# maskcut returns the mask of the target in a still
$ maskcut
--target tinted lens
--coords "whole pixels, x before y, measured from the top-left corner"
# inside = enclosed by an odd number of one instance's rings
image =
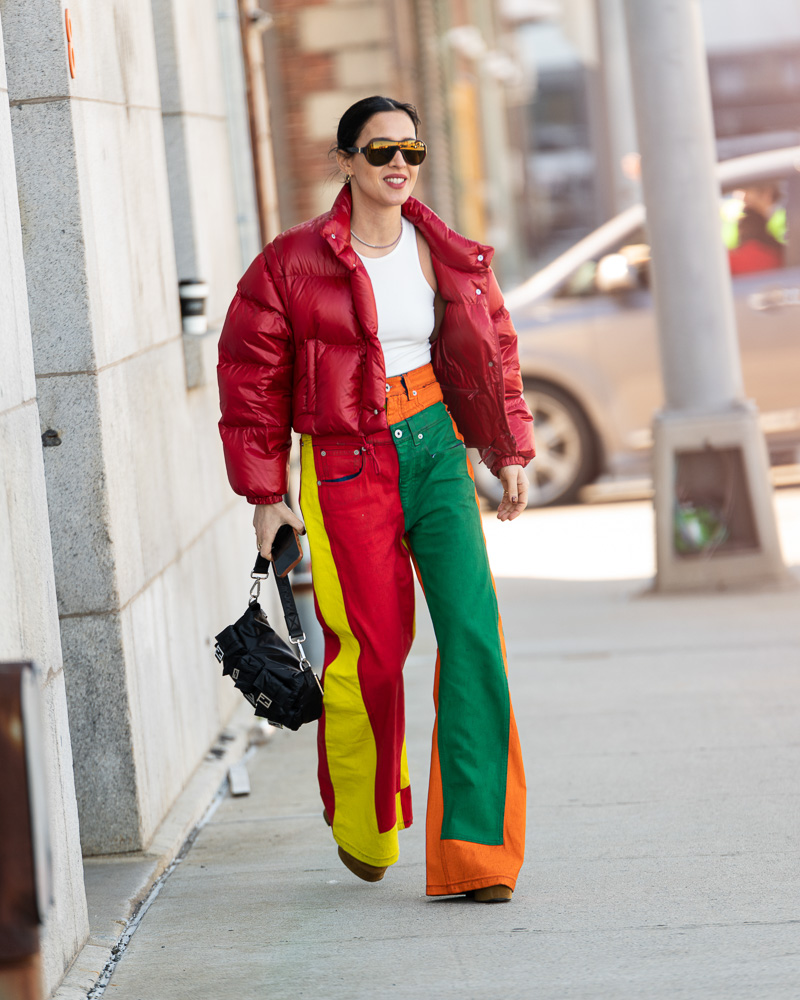
[[[397,151],[398,145],[382,142],[371,142],[364,150],[364,155],[368,163],[375,166],[381,166],[389,163]]]
[[[426,147],[422,141],[414,140],[398,143],[392,143],[382,140],[378,140],[368,144],[364,151],[365,158],[371,165],[380,166],[388,164],[399,149],[406,162],[411,165],[420,165],[426,157]]]
[[[420,165],[425,159],[427,150],[424,142],[420,141],[415,141],[400,145],[401,152],[406,162],[411,165]]]

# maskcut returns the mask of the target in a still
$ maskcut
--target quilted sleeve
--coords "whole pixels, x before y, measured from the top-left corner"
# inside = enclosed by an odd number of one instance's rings
[[[256,505],[281,501],[287,489],[292,416],[291,409],[294,351],[292,331],[285,310],[283,281],[279,263],[273,247],[269,245],[253,262],[239,283],[236,294],[229,308],[219,342],[218,377],[222,417],[219,424],[228,476],[232,489]]]
[[[504,387],[505,410],[514,444],[514,448],[503,452],[490,448],[481,450],[481,457],[495,476],[503,466],[514,464],[526,466],[535,455],[532,414],[522,394],[523,389],[518,356],[517,337],[510,315],[505,307],[500,289],[493,273],[490,269],[488,294],[492,322],[499,339]]]

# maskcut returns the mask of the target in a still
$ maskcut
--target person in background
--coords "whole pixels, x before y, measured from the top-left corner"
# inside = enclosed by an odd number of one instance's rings
[[[427,895],[470,894],[478,903],[510,900],[523,859],[525,836],[525,783],[520,744],[509,697],[502,630],[466,445],[476,446],[505,489],[497,517],[512,521],[527,505],[525,466],[533,456],[532,417],[522,395],[515,332],[490,266],[493,250],[456,233],[411,194],[427,152],[414,106],[378,95],[357,102],[341,117],[334,149],[344,182],[331,211],[280,235],[257,257],[239,283],[220,338],[221,431],[231,487],[255,505],[254,524],[259,551],[268,559],[275,533],[283,522],[308,532],[316,607],[325,638],[323,673],[324,711],[318,727],[319,782],[324,811],[343,863],[365,882],[377,882],[398,859],[398,832],[412,823],[411,789],[406,756],[402,670],[414,635],[414,566],[423,587],[439,647],[434,682],[435,722],[427,812]],[[292,427],[301,434],[301,519],[284,504]]]
[[[774,236],[776,214],[780,211],[778,204],[780,193],[776,184],[770,182],[752,185],[744,189],[742,213],[738,220],[736,245],[729,249],[729,258],[732,275],[779,269],[783,266],[785,249],[782,243]]]

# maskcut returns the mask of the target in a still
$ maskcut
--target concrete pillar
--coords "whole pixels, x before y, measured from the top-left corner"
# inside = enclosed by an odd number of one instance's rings
[[[628,38],[654,276],[654,292],[666,405],[655,421],[655,467],[657,538],[657,589],[678,589],[689,586],[720,586],[785,579],[772,505],[764,443],[756,423],[756,410],[744,401],[729,271],[720,234],[719,192],[714,173],[715,152],[710,98],[698,0],[664,0],[658,4],[626,0]],[[700,510],[711,512],[711,522],[723,523],[727,532],[713,531],[717,539],[701,544],[710,522]],[[675,538],[684,529],[682,543]]]
[[[45,473],[82,842],[89,855],[143,849],[238,701],[220,676],[212,654],[214,633],[241,609],[253,541],[247,505],[233,500],[226,481],[216,427],[219,407],[214,383],[187,390],[157,58],[150,0],[117,0],[71,8],[76,76],[69,75],[61,0],[34,0],[3,5],[14,150],[21,208],[32,339],[42,424],[56,431],[62,445],[45,449]],[[207,245],[230,248],[238,268],[238,242],[229,175],[209,168],[191,192]],[[185,50],[200,67],[180,78],[207,93],[219,93],[215,6],[208,0],[187,20]],[[217,163],[227,155],[217,148],[224,110],[215,119],[196,94],[193,160]],[[211,307],[220,313],[233,292],[233,264],[212,287]],[[187,255],[201,245],[180,234]]]
[[[0,660],[35,659],[41,671],[51,839],[53,851],[54,901],[42,937],[42,994],[49,995],[89,934],[79,837],[64,672],[62,662],[42,451],[42,428],[37,404],[20,221],[3,47],[3,28],[7,19],[4,5],[0,3],[0,262],[0,340],[4,356],[0,368],[0,601]]]

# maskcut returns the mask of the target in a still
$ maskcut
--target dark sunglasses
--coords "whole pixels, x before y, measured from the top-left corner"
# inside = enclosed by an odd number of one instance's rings
[[[379,139],[372,141],[363,147],[346,147],[344,151],[350,153],[363,153],[368,163],[374,166],[382,166],[388,164],[394,157],[399,149],[406,163],[410,165],[419,165],[425,160],[427,149],[426,144],[420,140],[411,140],[395,141]]]

